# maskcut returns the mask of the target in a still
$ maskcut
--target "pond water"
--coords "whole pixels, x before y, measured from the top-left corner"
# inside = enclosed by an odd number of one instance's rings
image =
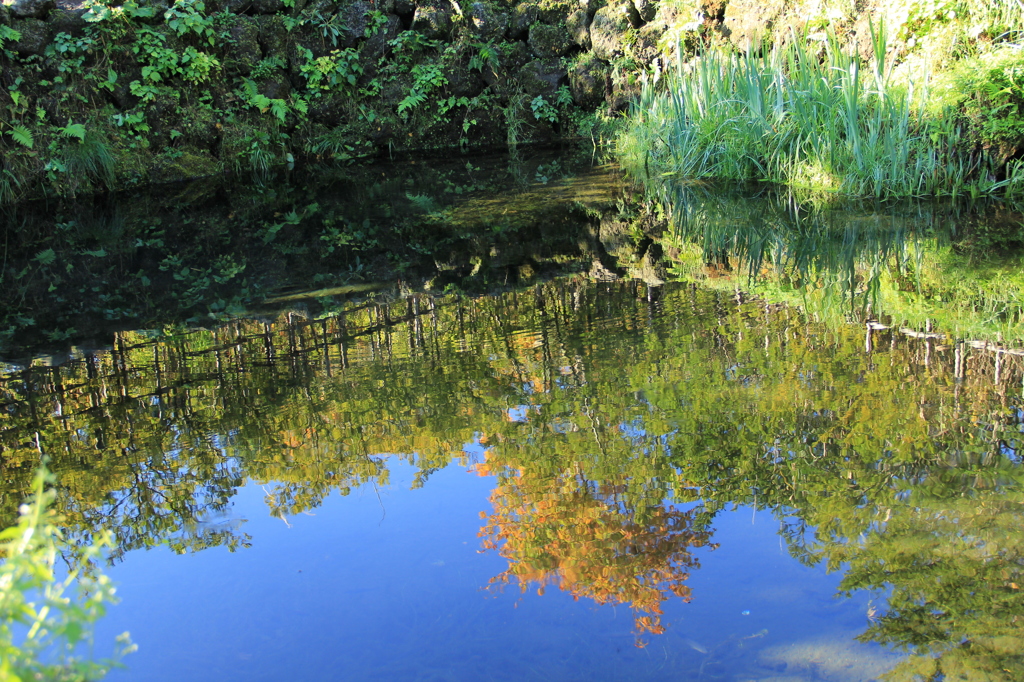
[[[140,648],[110,680],[601,680],[858,681],[878,679],[1021,679],[1024,667],[1022,403],[1024,358],[1013,349],[885,324],[838,324],[732,289],[663,280],[642,237],[622,245],[622,196],[600,175],[533,184],[526,225],[577,215],[580,233],[565,231],[545,262],[581,263],[575,273],[538,277],[537,249],[507,256],[520,228],[490,231],[504,246],[476,246],[493,271],[518,275],[492,292],[431,293],[403,284],[379,285],[374,296],[286,290],[258,316],[147,331],[118,330],[109,344],[8,364],[0,380],[0,455],[6,482],[0,501],[10,519],[43,452],[59,475],[58,507],[73,543],[109,528],[119,544],[109,569],[122,600],[99,625],[96,652],[126,629]]]

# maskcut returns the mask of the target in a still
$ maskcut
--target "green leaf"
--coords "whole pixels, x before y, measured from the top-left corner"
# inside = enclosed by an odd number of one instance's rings
[[[84,125],[79,123],[77,124],[68,122],[70,123],[59,131],[61,135],[67,137],[74,137],[82,141],[84,141],[86,134],[86,129]]]
[[[272,114],[282,122],[284,122],[289,111],[287,104],[284,99],[272,99],[270,109]]]
[[[101,249],[88,251],[83,251],[83,255],[87,255],[99,258],[104,257],[108,254],[103,248],[99,248]]]
[[[25,126],[13,126],[9,133],[16,142],[29,149],[33,149],[34,141],[31,131],[24,127]]]
[[[53,249],[49,248],[36,254],[35,259],[38,262],[43,265],[51,265],[56,259],[56,255]]]

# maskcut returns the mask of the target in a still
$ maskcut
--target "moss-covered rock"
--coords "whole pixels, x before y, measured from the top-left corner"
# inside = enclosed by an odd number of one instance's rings
[[[570,37],[575,44],[585,49],[590,48],[590,17],[585,9],[582,8],[575,11],[566,18],[566,29]]]
[[[596,108],[605,100],[610,73],[610,68],[609,64],[592,55],[587,56],[574,62],[568,71],[568,76],[570,88],[575,103],[579,106],[590,109]]]
[[[262,58],[262,52],[259,41],[260,28],[255,18],[245,16],[236,16],[233,20],[228,32],[229,38],[223,61],[224,73],[229,76],[249,76],[256,65]]]
[[[335,128],[341,125],[348,119],[346,102],[348,98],[341,93],[336,92],[332,93],[326,93],[319,97],[312,99],[309,104],[309,115],[312,120],[329,128]]]
[[[628,32],[632,29],[634,24],[639,24],[639,15],[631,2],[613,2],[596,11],[590,27],[590,38],[593,52],[596,57],[609,61],[626,52],[624,39]]]
[[[252,0],[252,3],[250,11],[256,14],[266,15],[273,14],[280,12],[285,8],[284,0]]]
[[[195,106],[190,108],[182,118],[182,124],[180,128],[182,145],[193,149],[214,151],[219,145],[221,140],[221,127],[213,110],[209,107]]]
[[[278,99],[285,100],[290,96],[292,89],[292,85],[290,81],[283,72],[278,71],[262,79],[258,84],[258,89],[261,94],[271,99]]]
[[[488,2],[474,2],[469,5],[467,12],[473,34],[479,39],[487,41],[498,41],[505,35],[509,27],[509,15],[501,10],[492,3]]]
[[[657,12],[659,4],[657,0],[632,0],[639,17],[642,22],[649,22],[653,20]]]
[[[52,26],[42,19],[28,18],[13,23],[15,28],[20,34],[20,39],[8,44],[10,48],[23,57],[34,56],[42,56],[45,52],[47,46],[52,42],[53,36]]]
[[[258,28],[258,40],[265,56],[269,57],[274,56],[285,60],[287,53],[287,46],[289,38],[289,31],[284,17],[279,15],[259,16],[255,18]]]
[[[73,37],[79,37],[83,35],[88,24],[84,17],[87,10],[83,8],[65,9],[67,8],[59,8],[50,12],[46,21],[51,24],[54,35],[58,33],[65,33]]]
[[[450,36],[453,28],[453,8],[448,0],[429,0],[429,3],[418,5],[413,16],[412,29],[422,34],[427,38],[443,40]]]
[[[785,0],[730,0],[725,9],[721,33],[742,50],[759,50],[762,41],[773,28],[785,9]]]
[[[148,181],[152,184],[160,184],[211,176],[217,174],[222,171],[222,165],[208,152],[169,150],[169,152],[156,156],[150,167]]]
[[[547,98],[553,98],[559,87],[568,81],[567,69],[559,58],[548,58],[546,59],[536,59],[529,62],[520,69],[517,75],[518,83],[525,95],[531,99],[537,96],[543,96]]]
[[[11,19],[10,12],[6,4],[0,3],[0,26],[11,26]]]
[[[531,26],[539,21],[540,13],[539,8],[535,2],[526,1],[518,3],[514,6],[507,32],[508,37],[514,40],[519,40],[526,37]]]
[[[388,14],[385,18],[385,22],[373,33],[367,38],[360,51],[364,74],[369,75],[375,75],[377,63],[391,54],[392,50],[391,42],[403,31],[403,24],[401,18],[394,14]]]
[[[36,19],[45,19],[51,10],[53,10],[56,6],[55,0],[4,0],[3,4],[7,6],[12,17],[19,19],[31,18]]]
[[[575,46],[564,25],[552,25],[537,23],[530,28],[528,36],[528,44],[533,54],[539,58],[560,57],[566,55]]]
[[[375,7],[365,0],[358,0],[342,7],[334,18],[340,26],[340,31],[338,47],[348,48],[353,46],[364,37],[370,24],[370,16]]]

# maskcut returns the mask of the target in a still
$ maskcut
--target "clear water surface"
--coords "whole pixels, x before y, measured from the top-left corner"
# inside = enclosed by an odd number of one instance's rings
[[[109,528],[119,542],[109,570],[123,599],[98,626],[97,651],[126,629],[140,648],[110,680],[598,680],[861,681],[879,679],[1021,679],[1022,579],[1021,356],[933,335],[816,322],[794,308],[695,284],[617,278],[590,262],[575,275],[515,283],[494,294],[426,294],[399,287],[313,312],[303,304],[210,327],[117,332],[111,345],[8,366],[0,382],[0,453],[8,473],[3,505],[9,516],[43,450],[60,477],[57,505],[73,542]]]

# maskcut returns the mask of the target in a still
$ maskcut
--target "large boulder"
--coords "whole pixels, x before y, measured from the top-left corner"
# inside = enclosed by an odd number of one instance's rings
[[[605,99],[607,94],[607,83],[610,72],[609,64],[591,55],[587,56],[575,62],[568,71],[569,85],[575,103],[583,109],[596,109]]]
[[[766,33],[772,29],[781,16],[785,8],[785,0],[731,0],[726,6],[722,26],[722,33],[735,45],[745,51],[759,51]]]
[[[388,55],[392,51],[391,43],[403,30],[402,20],[396,14],[390,14],[386,16],[386,21],[371,35],[367,38],[360,51],[364,72],[371,68],[375,69],[378,60]]]
[[[357,0],[342,8],[333,20],[341,25],[341,34],[339,38],[339,47],[351,47],[364,37],[370,24],[370,16],[375,7],[365,0]]]
[[[232,23],[228,30],[229,39],[225,52],[225,57],[223,62],[225,73],[231,76],[249,76],[255,65],[262,59],[262,53],[259,42],[260,26],[254,18],[246,16],[232,17]]]
[[[511,89],[511,81],[521,68],[533,58],[526,44],[520,41],[502,43],[498,48],[499,52],[498,60],[500,67],[496,70],[484,67],[482,75],[488,85],[498,84],[500,89],[507,94]]]
[[[468,8],[468,17],[473,34],[479,39],[487,41],[501,41],[509,27],[509,18],[508,14],[499,10],[496,6],[489,2],[472,2]]]
[[[609,61],[626,52],[627,48],[624,39],[627,34],[634,26],[639,24],[639,15],[631,2],[620,2],[610,4],[596,11],[590,27],[590,37],[593,53],[599,58]]]
[[[533,54],[539,58],[560,57],[565,55],[575,46],[564,25],[551,25],[536,23],[529,30],[528,44]]]
[[[512,14],[507,32],[508,37],[514,40],[519,40],[526,36],[531,26],[539,20],[540,12],[536,3],[530,2],[521,2],[516,4],[512,11]]]
[[[276,56],[283,59],[286,57],[289,38],[289,32],[284,17],[279,15],[256,16],[258,31],[258,40],[265,56]]]
[[[658,4],[657,0],[633,0],[633,4],[641,21],[646,23],[653,20],[658,10]]]
[[[20,34],[20,40],[7,43],[5,47],[12,49],[23,57],[34,55],[42,56],[45,52],[47,46],[51,43],[53,38],[52,27],[46,22],[40,19],[28,18],[17,23],[16,27]]]
[[[3,4],[6,5],[10,13],[13,18],[24,19],[28,18],[37,19],[45,19],[51,10],[53,10],[56,6],[55,0],[3,0]]]
[[[539,95],[549,99],[553,98],[559,87],[567,82],[568,77],[566,67],[562,64],[562,60],[558,58],[549,58],[530,61],[518,71],[517,78],[519,85],[526,96],[531,100]]]
[[[570,37],[575,44],[586,49],[590,46],[590,18],[586,10],[582,8],[575,11],[566,18],[566,29]]]
[[[281,12],[285,7],[284,0],[253,0],[252,3],[251,11],[257,14],[264,15],[269,15]]]
[[[61,33],[65,33],[74,37],[79,37],[84,34],[86,28],[89,24],[84,17],[87,11],[84,7],[72,9],[55,9],[49,13],[47,20],[51,25],[54,34]]]
[[[436,39],[445,40],[450,36],[453,28],[453,8],[448,0],[432,0],[417,7],[413,16],[412,29],[421,33],[429,39]]]
[[[333,129],[345,122],[347,118],[347,110],[346,105],[349,98],[341,93],[333,92],[312,99],[309,104],[309,115],[312,120]]]

